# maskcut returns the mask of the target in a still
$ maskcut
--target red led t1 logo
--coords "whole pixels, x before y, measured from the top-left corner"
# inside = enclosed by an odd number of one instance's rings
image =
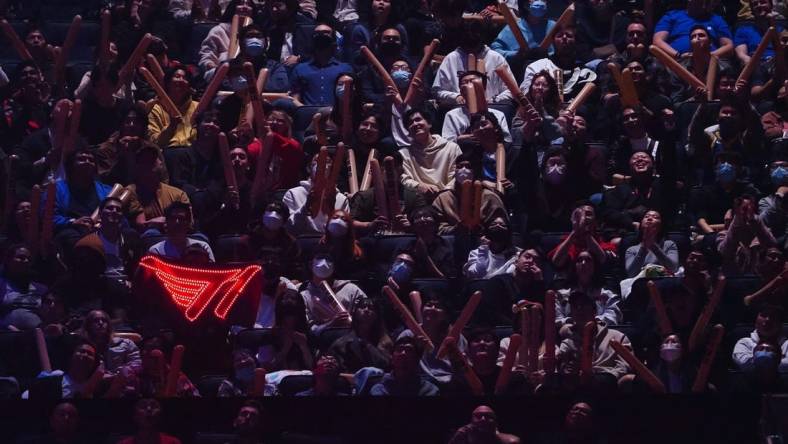
[[[186,318],[190,321],[196,320],[214,299],[219,299],[214,310],[214,314],[221,319],[225,319],[231,308],[254,276],[261,271],[261,267],[257,265],[250,265],[240,268],[218,268],[214,269],[190,267],[166,262],[157,256],[144,256],[140,261],[140,266],[152,272],[156,279],[169,294],[175,304],[182,309]]]

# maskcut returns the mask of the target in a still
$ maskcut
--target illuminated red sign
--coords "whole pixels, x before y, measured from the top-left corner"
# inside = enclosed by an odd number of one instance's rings
[[[151,272],[158,282],[167,292],[175,304],[182,309],[185,316],[190,322],[199,318],[212,301],[218,300],[214,309],[214,315],[224,320],[237,299],[244,291],[251,280],[262,268],[258,265],[250,265],[239,268],[199,268],[170,263],[156,256],[144,256],[140,261],[140,266]]]

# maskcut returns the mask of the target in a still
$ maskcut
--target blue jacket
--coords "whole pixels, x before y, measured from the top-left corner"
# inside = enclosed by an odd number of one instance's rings
[[[505,26],[491,45],[491,49],[499,53],[505,57],[508,63],[516,55],[519,49],[519,45],[513,33],[509,27]],[[520,29],[529,47],[534,48],[538,46],[544,38],[547,32],[555,26],[555,21],[548,19],[545,26],[540,29],[532,29],[530,25],[526,22],[525,18],[520,18],[517,22]],[[553,53],[552,44],[548,50],[549,55]]]
[[[70,205],[71,195],[67,181],[62,179],[57,181],[55,185],[56,189],[56,197],[54,213],[54,225],[56,229],[66,227],[72,218],[81,217],[91,215],[78,215],[70,214],[68,210]],[[95,188],[99,201],[103,201],[107,196],[111,190],[111,186],[98,181],[94,181]],[[41,215],[43,215],[44,202],[46,202],[46,191],[42,196],[41,208],[42,210]]]

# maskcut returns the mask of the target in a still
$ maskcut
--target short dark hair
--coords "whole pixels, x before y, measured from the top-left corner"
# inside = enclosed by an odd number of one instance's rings
[[[191,205],[183,202],[173,202],[169,207],[165,209],[165,218],[170,218],[177,211],[186,211],[191,217]]]
[[[421,356],[424,352],[424,348],[419,340],[417,340],[415,336],[401,336],[395,341],[394,346],[395,350],[398,346],[407,345],[413,345],[416,351],[417,356]]]
[[[406,128],[411,124],[413,119],[416,114],[420,114],[428,123],[432,124],[433,120],[433,116],[423,108],[415,107],[407,111],[403,117],[403,122]]]

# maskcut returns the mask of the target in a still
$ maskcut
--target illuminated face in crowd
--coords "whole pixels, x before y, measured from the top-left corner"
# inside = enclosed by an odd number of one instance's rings
[[[636,175],[651,175],[653,168],[653,161],[650,155],[645,152],[641,151],[633,154],[630,158],[629,166],[632,173]]]
[[[368,116],[359,123],[357,134],[361,142],[367,145],[375,144],[379,139],[380,132],[379,123],[375,116]]]
[[[627,33],[626,40],[627,44],[631,44],[635,45],[642,44],[644,45],[647,44],[647,34],[645,25],[638,23],[631,23],[627,28]]]
[[[690,35],[690,41],[693,51],[706,51],[709,49],[710,41],[709,35],[707,31],[703,29],[694,29]]]

